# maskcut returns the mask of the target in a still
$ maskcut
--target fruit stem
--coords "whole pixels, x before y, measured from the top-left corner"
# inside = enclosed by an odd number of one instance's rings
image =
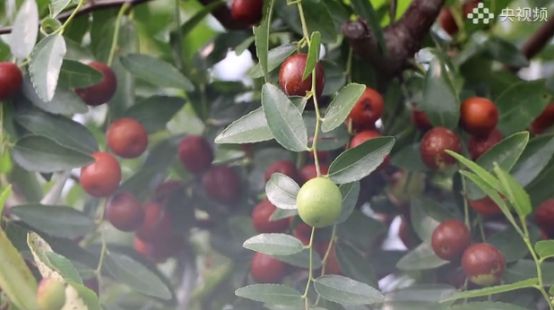
[[[331,249],[335,241],[336,231],[336,225],[337,224],[333,225],[330,240],[327,247],[324,255],[322,259],[322,261],[321,276],[323,276],[325,274],[326,270],[326,264],[331,251]]]
[[[310,285],[313,280],[313,244],[315,232],[315,227],[312,227],[310,238],[308,246],[309,250],[309,260],[308,277],[304,293],[302,296],[303,299],[305,299],[305,309],[308,310],[309,308],[308,292],[309,292]]]
[[[110,66],[112,65],[115,53],[118,43],[119,38],[120,28],[121,19],[124,13],[130,6],[129,2],[125,2],[121,7],[116,18],[114,25],[114,33],[108,59],[107,65]]]
[[[65,29],[71,22],[84,4],[85,2],[85,0],[79,0],[79,1],[76,7],[72,12],[71,14],[63,24],[58,30],[52,33],[53,34],[59,33],[61,36],[65,30]]]
[[[309,46],[311,43],[309,33],[302,6],[301,1],[297,1],[297,6],[301,22],[303,34],[304,38],[308,44]]]

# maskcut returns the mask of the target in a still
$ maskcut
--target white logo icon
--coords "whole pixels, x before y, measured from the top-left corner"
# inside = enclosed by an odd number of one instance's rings
[[[494,13],[490,12],[488,8],[484,6],[484,3],[479,3],[478,6],[473,9],[472,12],[468,13],[467,18],[471,20],[473,24],[479,24],[481,20],[484,24],[489,24],[494,18]]]

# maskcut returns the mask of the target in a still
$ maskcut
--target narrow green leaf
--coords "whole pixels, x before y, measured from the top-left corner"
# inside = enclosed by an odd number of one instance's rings
[[[509,292],[521,289],[528,288],[538,285],[538,278],[532,278],[526,280],[504,285],[500,285],[474,290],[470,290],[462,292],[457,292],[446,298],[441,301],[443,302],[448,302],[463,299],[480,297]]]
[[[143,54],[130,54],[120,58],[120,60],[124,67],[134,76],[145,81],[158,86],[181,89],[188,91],[194,91],[194,85],[178,70],[172,65],[164,61],[154,57]]]
[[[64,206],[34,205],[19,205],[11,209],[11,212],[21,219],[25,223],[36,229],[52,236],[64,238],[73,238],[86,235],[94,229],[94,221],[81,212],[70,207]]]
[[[368,175],[380,166],[392,149],[395,142],[394,137],[380,137],[366,142],[355,148],[348,150],[337,157],[332,163],[329,170],[329,175],[333,181],[339,184],[343,184],[358,181]]]
[[[12,190],[11,185],[6,185],[8,186],[3,187],[0,193],[0,218],[3,213],[5,206],[5,204],[7,200],[10,196],[12,192]]]
[[[408,271],[425,270],[434,269],[449,263],[447,261],[442,259],[437,256],[436,255],[431,247],[429,243],[423,243],[408,253],[399,260],[397,264],[397,268],[401,270]]]
[[[303,0],[301,3],[304,9],[304,13],[307,25],[308,31],[312,33],[316,31],[321,33],[323,42],[332,43],[336,42],[338,34],[335,25],[333,21],[332,15],[327,6],[325,1],[319,0]]]
[[[270,129],[277,142],[290,151],[299,152],[307,150],[307,130],[301,114],[298,109],[281,90],[272,84],[266,83],[262,89],[262,106]]]
[[[65,281],[68,281],[80,284],[83,284],[82,280],[77,270],[69,259],[61,255],[54,252],[46,252],[45,255],[50,265],[61,274]]]
[[[36,295],[37,284],[33,275],[27,266],[23,258],[7,237],[3,229],[0,227],[0,286],[9,299],[19,308],[26,310],[32,310],[37,309],[36,298],[29,298]]]
[[[448,309],[455,310],[523,310],[527,309],[514,304],[510,304],[502,302],[496,302],[489,301],[485,302],[474,302],[455,305],[452,306]]]
[[[449,128],[454,128],[458,126],[460,106],[459,99],[449,80],[448,74],[444,66],[437,57],[431,63],[426,75],[423,93],[423,99],[419,106],[428,116],[432,124],[436,126],[441,126]]]
[[[495,163],[494,171],[503,187],[504,191],[512,205],[515,209],[518,215],[522,218],[524,218],[532,212],[532,207],[531,200],[529,196],[522,186],[508,173],[498,165]]]
[[[26,59],[33,50],[38,36],[39,24],[39,14],[37,5],[35,0],[25,0],[19,9],[12,25],[12,32],[9,36],[8,42],[12,53],[17,59]]]
[[[304,248],[302,242],[293,236],[287,234],[275,233],[266,233],[254,236],[250,238],[243,243],[243,247],[254,251],[269,255],[278,255],[282,256],[291,255],[301,252]]]
[[[283,174],[279,173],[276,173],[271,176],[270,180],[266,183],[265,190],[268,200],[278,208],[288,210],[292,210],[296,209],[296,197],[300,188],[298,184],[291,178]]]
[[[61,69],[59,79],[59,84],[69,88],[81,88],[86,87],[97,84],[102,80],[103,76],[100,72],[87,65],[77,61],[66,59],[64,59]]]
[[[335,225],[344,223],[348,219],[352,213],[358,201],[360,190],[360,182],[352,182],[354,183],[343,184],[339,186],[339,188],[342,194],[342,210],[339,219],[335,221]]]
[[[354,106],[365,91],[366,86],[361,84],[351,83],[341,89],[329,106],[322,123],[322,132],[328,132],[343,124]]]
[[[73,0],[50,0],[49,7],[50,13],[50,17],[54,18],[60,14],[72,1]]]
[[[498,180],[493,175],[483,168],[476,163],[466,158],[461,155],[456,153],[449,150],[445,150],[449,155],[453,157],[460,163],[466,167],[481,179],[483,180],[483,182],[496,191],[500,191],[501,187]]]
[[[295,45],[289,44],[285,44],[287,45],[282,45],[272,49],[268,53],[268,62],[267,67],[268,73],[271,72],[280,66],[281,63],[288,57],[293,54],[296,49]],[[260,63],[259,63],[254,66],[248,71],[248,75],[253,78],[259,78],[264,77],[264,73]]]
[[[55,92],[58,84],[58,79],[65,54],[66,54],[66,44],[62,35],[56,34],[47,37],[41,40],[31,54],[31,59],[29,65],[29,71],[30,77],[33,87],[40,98],[45,101],[51,101],[54,97]]]
[[[263,13],[263,18],[259,25],[259,26],[254,27],[254,37],[256,49],[256,53],[258,57],[266,83],[269,79],[268,72],[268,61],[269,39],[271,20],[275,0],[269,0],[264,2]]]
[[[326,275],[315,279],[314,284],[315,289],[322,298],[344,305],[366,305],[380,303],[384,301],[384,297],[378,290],[366,284],[343,276],[335,275]]]
[[[554,240],[540,240],[542,241],[538,241],[535,245],[535,250],[541,259],[546,259],[554,257]]]
[[[15,161],[23,168],[29,171],[49,173],[81,167],[93,161],[92,157],[82,152],[62,146],[54,141],[45,137],[36,135],[30,135],[22,138],[16,142],[12,155]]]
[[[296,290],[287,286],[279,284],[253,284],[240,288],[235,291],[236,296],[260,302],[271,304],[294,306],[299,307],[303,305],[303,300],[300,293]]]
[[[554,137],[551,135],[546,135],[544,136],[540,136],[530,141],[513,170],[513,174],[520,184],[527,186],[540,175],[540,174],[547,166],[554,154]]]
[[[226,127],[215,139],[215,143],[222,144],[234,144],[253,143],[265,141],[273,139],[273,136],[268,126],[264,112],[262,108],[259,108],[243,116]]]
[[[306,269],[310,267],[309,260],[309,249],[303,249],[302,251],[291,255],[271,255],[281,261],[293,266]],[[322,265],[321,258],[317,252],[313,252],[312,255],[312,265],[311,263],[312,268],[317,269],[321,268]]]
[[[305,67],[302,80],[306,80],[312,73],[316,65],[319,60],[319,55],[321,39],[321,35],[318,31],[314,31],[311,35],[310,45],[308,50],[306,66]]]

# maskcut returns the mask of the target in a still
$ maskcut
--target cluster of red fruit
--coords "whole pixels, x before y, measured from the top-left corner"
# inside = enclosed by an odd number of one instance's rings
[[[433,250],[438,257],[453,262],[459,262],[461,256],[461,265],[466,278],[471,282],[480,286],[486,286],[495,284],[499,282],[505,270],[505,260],[503,254],[495,247],[487,243],[481,243],[471,244],[471,234],[467,226],[462,222],[458,220],[445,220],[433,231],[431,244]]]

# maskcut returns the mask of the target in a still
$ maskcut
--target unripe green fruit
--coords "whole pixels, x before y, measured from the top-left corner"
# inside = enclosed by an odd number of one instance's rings
[[[338,187],[328,177],[317,177],[306,182],[299,191],[296,199],[299,216],[308,225],[318,228],[328,226],[334,223],[336,219],[340,216],[342,207],[342,195]]]
[[[37,300],[38,310],[60,310],[64,306],[65,302],[65,283],[57,279],[51,278],[44,278],[40,283],[37,292]]]

